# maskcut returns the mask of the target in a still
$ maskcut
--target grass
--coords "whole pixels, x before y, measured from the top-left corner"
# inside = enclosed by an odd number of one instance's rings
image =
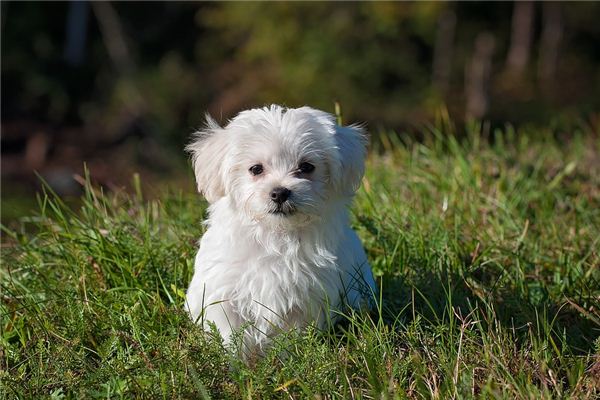
[[[597,398],[600,394],[600,147],[597,134],[583,130],[570,133],[568,140],[551,132],[505,130],[483,135],[481,126],[472,125],[459,140],[448,123],[440,123],[441,128],[431,128],[420,143],[392,134],[382,134],[369,155],[367,175],[353,207],[353,224],[361,237],[382,288],[380,309],[369,315],[352,315],[335,329],[323,333],[312,328],[303,333],[279,336],[274,349],[254,366],[244,366],[223,349],[216,332],[205,332],[192,324],[182,310],[184,292],[191,277],[196,240],[201,236],[205,205],[196,194],[166,193],[158,201],[144,201],[141,195],[105,194],[88,186],[80,209],[73,211],[52,193],[39,197],[39,212],[14,228],[3,227],[1,283],[0,394],[3,398],[256,398]]]

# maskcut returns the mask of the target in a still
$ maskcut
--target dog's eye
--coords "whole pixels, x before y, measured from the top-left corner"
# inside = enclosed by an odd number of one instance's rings
[[[310,173],[314,171],[315,167],[310,163],[306,162],[302,162],[299,166],[299,171],[302,173]]]
[[[263,171],[263,167],[261,164],[257,164],[250,167],[249,171],[253,176],[260,175]]]

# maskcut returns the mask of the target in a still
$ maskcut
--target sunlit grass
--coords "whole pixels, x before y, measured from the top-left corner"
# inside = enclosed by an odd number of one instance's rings
[[[73,211],[54,195],[39,196],[39,214],[22,220],[22,232],[4,228],[1,277],[2,287],[0,361],[1,395],[7,398],[78,398],[87,397],[206,398],[382,398],[593,398],[600,394],[600,148],[592,133],[573,132],[568,140],[543,133],[505,131],[483,136],[475,125],[460,139],[446,133],[452,128],[441,123],[418,142],[385,132],[373,145],[366,178],[353,207],[353,219],[383,290],[380,307],[370,315],[353,314],[331,331],[280,335],[272,352],[252,366],[244,365],[224,350],[214,332],[206,333],[192,324],[182,310],[184,292],[191,277],[196,242],[203,231],[205,205],[196,194],[165,193],[160,200],[146,201],[139,195],[106,195],[88,186],[80,208]]]

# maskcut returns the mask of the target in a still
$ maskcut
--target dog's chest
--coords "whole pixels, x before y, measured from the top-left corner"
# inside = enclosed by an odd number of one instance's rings
[[[314,318],[313,314],[323,307],[326,302],[336,300],[331,298],[337,293],[335,283],[336,269],[335,264],[328,261],[309,259],[297,256],[288,258],[280,255],[270,255],[249,261],[236,286],[232,298],[234,306],[242,317],[247,320],[255,320],[266,319],[272,322],[278,321],[295,324],[299,321],[288,321],[300,317],[307,320]]]

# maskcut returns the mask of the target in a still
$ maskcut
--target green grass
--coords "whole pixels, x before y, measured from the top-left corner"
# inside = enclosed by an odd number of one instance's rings
[[[382,134],[369,155],[367,175],[353,207],[353,224],[360,235],[383,290],[380,309],[369,315],[354,315],[331,331],[281,335],[272,351],[253,366],[243,365],[224,350],[215,332],[205,332],[192,324],[182,310],[183,294],[191,277],[196,240],[202,235],[206,204],[196,194],[165,193],[160,200],[144,201],[140,195],[104,194],[89,187],[79,210],[72,211],[55,196],[40,196],[39,214],[22,220],[18,229],[4,228],[1,277],[0,397],[9,398],[291,398],[534,398],[595,398],[600,395],[600,142],[594,132],[570,132],[568,140],[550,132],[505,131],[483,136],[478,126],[471,126],[461,140],[450,135],[448,123],[444,129],[431,129],[420,143],[406,137]]]

